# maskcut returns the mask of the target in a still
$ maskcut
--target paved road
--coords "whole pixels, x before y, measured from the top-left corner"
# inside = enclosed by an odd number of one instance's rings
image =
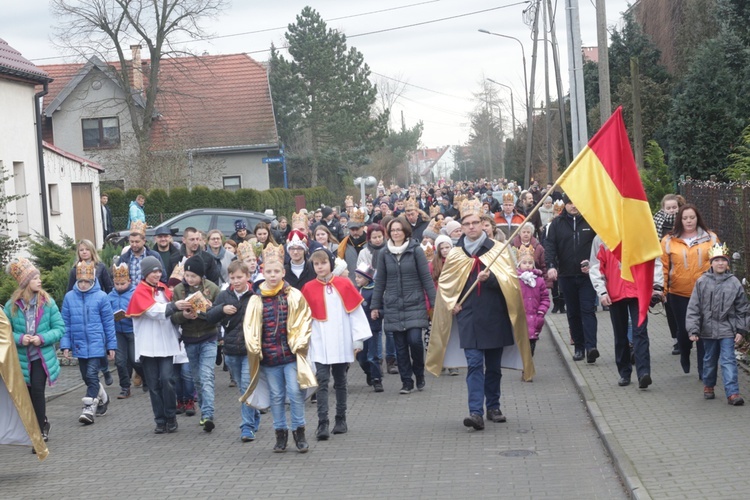
[[[743,483],[748,459],[747,432],[749,415],[747,406],[735,407],[727,405],[720,375],[716,391],[716,400],[703,400],[703,385],[697,378],[695,348],[692,354],[692,373],[684,374],[679,364],[679,356],[671,355],[672,343],[664,315],[649,314],[649,330],[653,385],[646,391],[639,390],[636,383],[626,387],[616,385],[619,378],[615,365],[612,327],[608,313],[598,312],[599,360],[593,365],[571,362],[572,348],[569,344],[565,315],[548,314],[548,321],[560,346],[565,352],[565,359],[595,421],[624,479],[637,498],[747,498],[747,488]],[[747,398],[750,378],[745,371],[740,370],[740,390]]]
[[[265,416],[256,442],[243,444],[239,440],[239,405],[235,389],[228,388],[228,374],[217,370],[217,429],[209,435],[200,430],[197,417],[178,416],[180,427],[175,435],[154,435],[148,396],[138,390],[131,399],[112,402],[109,414],[85,429],[77,422],[82,388],[52,400],[47,409],[52,424],[49,458],[41,464],[25,447],[0,447],[0,496],[7,498],[125,498],[235,498],[312,496],[318,498],[552,498],[619,499],[628,495],[591,421],[577,389],[549,335],[539,343],[536,354],[537,374],[534,383],[522,383],[519,371],[504,372],[502,408],[509,420],[505,425],[488,423],[485,432],[470,432],[461,425],[466,412],[466,391],[464,377],[428,378],[426,391],[405,396],[398,395],[398,376],[385,376],[385,393],[375,394],[366,386],[360,369],[354,365],[350,371],[349,433],[324,442],[311,441],[311,452],[304,456],[292,451],[274,455],[270,415]],[[63,368],[68,388],[79,378],[77,368]],[[314,406],[307,404],[309,435],[315,430],[316,420]],[[116,381],[110,394],[116,395]]]

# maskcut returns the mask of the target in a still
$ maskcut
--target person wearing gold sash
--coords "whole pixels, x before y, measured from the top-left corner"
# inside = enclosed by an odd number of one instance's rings
[[[433,317],[433,327],[427,355],[426,369],[435,376],[440,375],[452,325],[457,324],[461,348],[466,358],[469,416],[463,420],[464,426],[479,430],[484,429],[484,411],[486,406],[487,418],[494,422],[506,422],[506,416],[500,411],[500,397],[501,367],[523,370],[524,379],[534,378],[534,368],[530,350],[524,308],[516,270],[509,251],[500,253],[503,245],[487,237],[481,226],[481,202],[474,197],[460,201],[462,233],[457,246],[448,255],[439,278]],[[470,291],[470,287],[478,280],[477,286]]]

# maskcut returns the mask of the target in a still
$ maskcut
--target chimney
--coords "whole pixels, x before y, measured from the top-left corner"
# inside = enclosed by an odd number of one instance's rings
[[[130,47],[132,55],[131,81],[132,89],[140,93],[143,89],[143,79],[141,55],[141,45],[131,45]]]

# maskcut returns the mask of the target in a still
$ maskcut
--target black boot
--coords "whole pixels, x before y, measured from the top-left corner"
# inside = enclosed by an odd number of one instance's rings
[[[305,434],[305,427],[301,426],[296,429],[292,434],[297,448],[300,453],[305,453],[308,451],[309,447]]]
[[[330,436],[329,431],[329,420],[320,420],[317,428],[316,435],[316,439],[320,441],[321,440],[328,440]]]
[[[287,446],[288,438],[288,429],[276,429],[276,443],[273,449],[273,451],[277,453],[281,453],[285,451]]]
[[[347,433],[348,429],[345,416],[335,416],[335,424],[332,431],[334,435],[338,434],[342,434]]]

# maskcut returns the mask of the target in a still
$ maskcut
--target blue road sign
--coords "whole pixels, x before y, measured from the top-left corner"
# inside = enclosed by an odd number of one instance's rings
[[[262,163],[266,164],[271,163],[279,163],[283,162],[283,157],[281,156],[277,156],[273,157],[268,157],[262,158]]]

